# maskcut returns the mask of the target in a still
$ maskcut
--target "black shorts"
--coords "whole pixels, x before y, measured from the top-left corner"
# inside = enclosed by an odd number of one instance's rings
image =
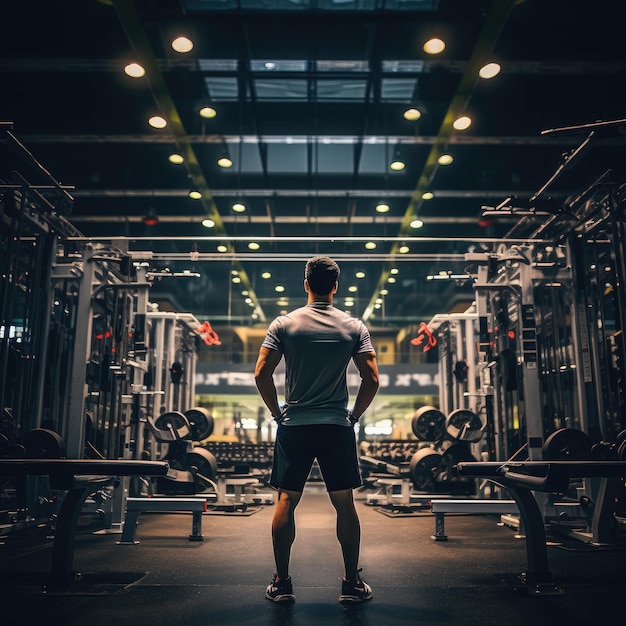
[[[328,492],[361,487],[362,481],[357,454],[355,434],[352,428],[336,425],[321,425],[285,426],[279,425],[277,430],[272,471],[270,481],[272,486],[302,493],[315,459],[317,459]]]

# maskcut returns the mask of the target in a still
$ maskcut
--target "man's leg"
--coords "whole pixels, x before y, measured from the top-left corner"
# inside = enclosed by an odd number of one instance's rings
[[[357,580],[357,573],[360,549],[360,521],[354,505],[353,494],[353,489],[344,489],[346,490],[333,491],[329,492],[329,496],[337,514],[337,522],[336,527],[338,540],[341,546],[345,570],[345,580],[353,582]]]
[[[294,513],[302,495],[301,492],[279,489],[277,502],[272,522],[272,536],[277,577],[278,581],[287,579],[289,575],[289,566],[291,550],[292,545],[295,539],[296,530]]]

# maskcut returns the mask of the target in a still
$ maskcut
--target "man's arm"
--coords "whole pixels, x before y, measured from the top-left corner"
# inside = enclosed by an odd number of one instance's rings
[[[354,362],[360,373],[361,381],[352,412],[355,419],[358,420],[369,406],[373,400],[379,388],[379,381],[377,360],[375,352],[359,353],[353,357]]]
[[[262,399],[273,417],[279,417],[281,413],[280,406],[278,402],[277,393],[273,378],[273,374],[282,357],[280,352],[262,346],[260,349],[255,369],[255,382]]]

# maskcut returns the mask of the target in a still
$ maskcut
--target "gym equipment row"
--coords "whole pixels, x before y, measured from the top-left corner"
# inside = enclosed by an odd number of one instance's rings
[[[425,406],[417,410],[412,418],[412,429],[418,441],[393,441],[363,442],[359,443],[360,465],[367,485],[379,491],[366,497],[369,504],[403,512],[407,512],[413,506],[422,506],[429,501],[425,494],[434,495],[448,494],[467,495],[475,493],[475,481],[462,480],[455,471],[458,462],[475,460],[470,445],[476,443],[483,437],[483,425],[479,417],[469,410],[459,409],[451,412],[447,417],[437,407]]]
[[[165,446],[160,457],[171,465],[170,477],[157,479],[155,487],[156,492],[166,495],[210,494],[207,499],[211,510],[234,511],[238,510],[245,511],[249,504],[273,504],[275,495],[271,492],[259,492],[259,487],[266,485],[273,452],[270,444],[242,444],[230,442],[211,442],[197,443],[209,438],[213,431],[214,420],[208,410],[201,407],[195,407],[184,412],[171,411],[160,415],[156,419],[148,418],[148,424],[154,437]]]
[[[486,208],[492,220],[503,214],[519,214],[519,220],[496,249],[479,248],[466,254],[467,272],[474,284],[475,301],[464,314],[436,315],[428,326],[437,337],[440,354],[440,406],[446,411],[468,406],[483,418],[485,436],[473,449],[481,459],[496,463],[553,461],[560,462],[621,462],[626,454],[624,412],[626,404],[625,330],[626,306],[624,243],[626,232],[623,209],[626,198],[625,186],[614,183],[610,170],[597,177],[559,205],[540,197],[545,187],[528,201],[509,197],[494,209]],[[595,545],[613,544],[621,539],[618,529],[623,528],[626,499],[623,480],[607,480],[589,475],[573,475],[562,493],[541,492],[535,497],[544,523],[550,530]],[[476,485],[481,498],[433,502],[433,511],[443,517],[446,511],[474,512],[481,507],[505,507],[509,494],[499,481],[482,480]],[[521,532],[525,532],[523,519],[508,510],[500,520]],[[461,461],[457,468],[473,464]],[[469,470],[464,476],[475,477]]]

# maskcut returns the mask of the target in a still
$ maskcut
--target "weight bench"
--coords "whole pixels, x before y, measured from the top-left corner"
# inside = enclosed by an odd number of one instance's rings
[[[148,511],[155,512],[192,511],[192,532],[189,536],[189,541],[202,541],[203,537],[201,529],[202,521],[202,513],[207,510],[207,497],[198,497],[194,498],[182,497],[127,497],[126,502],[126,511],[122,535],[118,545],[136,545],[140,542],[136,540],[136,531],[138,524],[138,518],[141,513]]]
[[[520,575],[518,579],[531,596],[564,594],[563,589],[554,583],[548,567],[545,522],[533,492],[562,493],[566,491],[572,478],[603,478],[603,489],[608,489],[608,478],[618,479],[626,476],[626,461],[507,461],[503,462],[462,462],[458,464],[457,469],[459,476],[487,479],[507,489],[518,507],[526,539],[527,570]]]
[[[518,513],[518,506],[514,500],[494,499],[437,499],[431,501],[431,510],[435,515],[435,534],[430,538],[437,541],[447,541],[448,537],[445,533],[445,513],[452,513],[478,514],[499,513]]]
[[[73,564],[75,537],[82,506],[88,496],[101,487],[108,485],[115,484],[120,476],[166,476],[170,465],[165,462],[153,461],[97,459],[93,460],[52,459],[0,459],[0,475],[22,477],[29,475],[48,475],[52,489],[66,491],[56,522],[53,544],[52,561],[48,581],[44,586],[42,592],[55,592],[67,590],[71,584],[81,576],[73,570]]]

